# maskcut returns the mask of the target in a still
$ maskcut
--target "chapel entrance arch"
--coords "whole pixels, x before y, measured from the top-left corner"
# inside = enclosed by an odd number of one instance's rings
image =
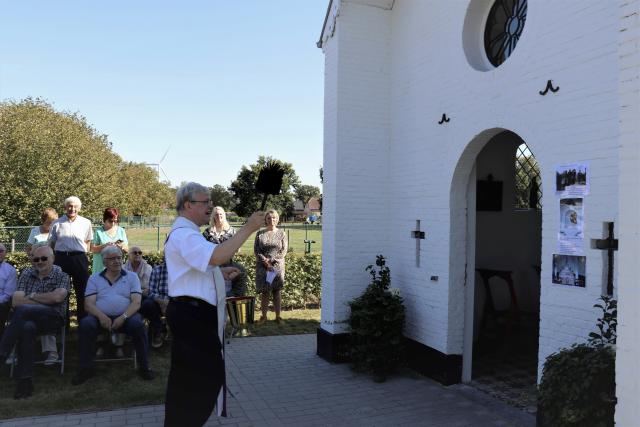
[[[452,289],[461,282],[463,289],[458,292],[460,305],[464,306],[462,382],[479,381],[481,377],[493,373],[501,375],[513,368],[510,363],[518,364],[530,370],[528,379],[534,386],[537,370],[537,357],[540,283],[539,276],[541,249],[541,222],[542,218],[539,179],[527,181],[530,199],[522,206],[522,193],[517,207],[517,174],[534,174],[530,169],[516,168],[516,154],[525,142],[516,133],[500,128],[491,128],[477,135],[466,147],[459,160],[453,177],[450,196],[451,218],[451,242],[459,242],[450,246],[450,277]],[[534,155],[526,148],[523,155],[537,167]],[[487,360],[500,361],[492,366],[483,366]]]

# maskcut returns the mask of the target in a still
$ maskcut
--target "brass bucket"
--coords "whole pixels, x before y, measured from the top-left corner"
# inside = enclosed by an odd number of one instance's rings
[[[245,328],[247,324],[254,324],[254,320],[255,296],[244,296],[242,297],[228,297],[226,300],[226,305],[227,311],[232,327],[237,330],[240,329]]]

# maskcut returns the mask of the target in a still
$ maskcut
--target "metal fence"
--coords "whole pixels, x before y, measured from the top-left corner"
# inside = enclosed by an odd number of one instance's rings
[[[148,222],[137,223],[133,222],[124,223],[120,223],[126,231],[129,246],[137,245],[145,252],[162,250],[166,237],[170,230],[172,224],[152,224]],[[284,223],[277,226],[287,233],[289,247],[291,252],[304,253],[321,251],[322,228],[320,224]],[[0,242],[5,244],[9,252],[25,251],[28,237],[33,226],[6,226],[0,228]],[[248,246],[252,246],[254,242],[247,242],[244,247],[246,251]],[[239,228],[243,224],[233,223],[234,227]],[[94,229],[100,226],[94,225]]]

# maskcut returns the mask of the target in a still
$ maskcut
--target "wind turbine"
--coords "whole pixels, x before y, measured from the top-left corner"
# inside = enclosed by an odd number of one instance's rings
[[[165,159],[171,147],[172,146],[169,146],[162,157],[161,158],[158,162],[159,163],[145,163],[145,165],[156,168],[157,173],[157,177],[159,183],[160,181],[160,173],[161,171],[164,176],[166,180],[166,181],[170,183],[170,179],[162,168],[161,165],[162,163]]]

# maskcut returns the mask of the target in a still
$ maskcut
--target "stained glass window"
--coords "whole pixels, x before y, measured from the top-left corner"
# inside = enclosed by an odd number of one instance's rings
[[[490,10],[485,29],[484,40],[485,48],[489,61],[496,67],[502,64],[511,54],[515,48],[520,38],[525,24],[527,11],[527,0],[496,0]]]

